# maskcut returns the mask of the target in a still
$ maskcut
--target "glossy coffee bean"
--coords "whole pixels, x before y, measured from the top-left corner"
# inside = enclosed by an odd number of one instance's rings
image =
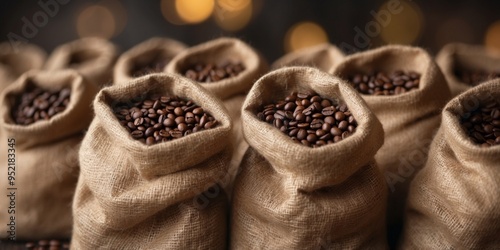
[[[354,133],[357,125],[355,118],[348,109],[347,105],[343,104],[332,104],[333,102],[314,93],[294,93],[287,96],[284,101],[279,101],[273,104],[265,105],[257,115],[260,120],[271,124],[282,132],[291,137],[294,142],[311,147],[318,147],[340,141]]]
[[[220,65],[217,65],[213,63],[203,64],[200,63],[190,67],[183,71],[184,76],[198,82],[203,83],[207,83],[216,82],[227,78],[234,77],[238,75],[246,69],[241,63],[228,62]]]
[[[471,86],[476,86],[484,82],[500,77],[500,71],[496,72],[488,72],[477,70],[470,70],[457,68],[454,73],[457,78],[463,82]]]
[[[496,100],[491,100],[485,103],[480,104],[477,108],[469,112],[467,112],[461,116],[461,124],[463,128],[474,143],[482,146],[483,147],[488,147],[496,145],[500,145],[500,103],[497,98]]]
[[[348,80],[355,89],[362,94],[367,95],[397,95],[405,93],[412,90],[418,89],[419,85],[420,78],[420,74],[414,72],[410,72],[396,71],[390,74],[387,74],[383,72],[376,72],[372,74],[358,74],[348,77]]]
[[[44,120],[49,120],[54,116],[64,111],[67,107],[69,103],[71,92],[69,86],[60,90],[51,90],[43,89],[30,82],[27,86],[24,92],[15,98],[15,103],[11,111],[11,115],[15,123],[21,125],[27,125]]]
[[[113,109],[116,116],[122,125],[126,127],[133,139],[138,140],[148,145],[153,145],[160,142],[163,142],[186,136],[192,133],[216,127],[219,123],[213,117],[191,101],[182,99],[176,96],[152,96],[140,101],[131,101],[117,104]]]

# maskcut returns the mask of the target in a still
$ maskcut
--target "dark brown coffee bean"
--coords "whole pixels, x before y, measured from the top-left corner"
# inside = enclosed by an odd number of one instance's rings
[[[261,111],[256,114],[259,120],[269,123],[292,138],[295,142],[313,147],[317,147],[334,142],[332,132],[338,136],[337,141],[342,139],[343,130],[347,132],[345,136],[354,132],[357,123],[345,104],[332,105],[331,101],[313,93],[308,94],[304,93],[293,93],[285,97],[285,101],[278,101],[274,104],[269,104],[264,106]]]
[[[336,108],[332,106],[327,107],[323,108],[321,113],[326,116],[330,116],[334,114],[335,114],[336,110]]]
[[[499,145],[500,137],[500,129],[497,127],[500,125],[500,121],[495,119],[496,112],[500,107],[500,103],[496,100],[480,104],[477,108],[469,112],[464,114],[461,119],[461,124],[465,131],[475,144],[481,145],[483,147],[489,147],[495,145]]]
[[[335,120],[340,121],[344,120],[345,118],[345,116],[343,112],[338,111],[338,112],[335,113]]]
[[[21,125],[28,125],[41,120],[49,120],[54,116],[64,111],[69,103],[71,91],[68,87],[57,91],[46,90],[39,87],[33,82],[28,82],[23,93],[15,97],[14,107],[11,110],[11,115],[15,123]],[[127,117],[130,121],[130,116],[128,110],[120,108],[116,110],[121,117]]]
[[[411,72],[406,73],[402,71],[397,71],[388,75],[383,72],[376,72],[372,74],[364,74],[366,75],[358,74],[347,77],[349,81],[353,86],[357,90],[362,94],[369,95],[396,95],[405,93],[411,90],[417,89],[419,85],[420,74],[415,72]]]
[[[209,114],[195,104],[190,100],[184,100],[176,96],[165,97],[167,96],[152,95],[150,98],[143,101],[133,101],[117,104],[114,108],[116,117],[120,120],[121,125],[127,127],[131,134],[132,138],[143,142],[148,145],[152,145],[155,143],[163,142],[191,134],[191,133],[203,130],[203,127],[210,128],[217,126],[218,122]],[[46,116],[41,111],[39,117]],[[204,126],[200,126],[202,122]]]
[[[491,72],[491,73],[483,71],[477,70],[471,70],[465,69],[461,67],[457,67],[455,70],[455,76],[463,82],[471,86],[476,86],[484,82],[500,77],[500,72]]]
[[[235,63],[230,62],[219,65],[213,63],[209,63],[205,65],[203,64],[199,64],[191,65],[190,67],[183,71],[184,76],[193,80],[197,81],[201,83],[205,83],[216,82],[228,78],[236,76],[245,70],[245,67],[240,63]]]
[[[153,145],[155,142],[155,138],[151,136],[150,136],[146,138],[146,145]]]

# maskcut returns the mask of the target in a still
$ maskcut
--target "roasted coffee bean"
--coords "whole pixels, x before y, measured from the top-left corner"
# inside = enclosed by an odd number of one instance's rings
[[[471,86],[476,86],[484,82],[500,77],[500,71],[498,72],[491,72],[489,73],[484,71],[476,70],[472,70],[462,69],[457,67],[457,68],[454,73],[456,77],[462,81],[463,82]]]
[[[402,71],[396,71],[390,74],[387,74],[383,72],[376,72],[372,74],[357,74],[348,77],[348,80],[356,90],[362,94],[367,95],[395,95],[402,94],[415,89],[418,89],[419,85],[420,78],[420,74],[411,71],[406,73]]]
[[[216,82],[227,78],[234,77],[241,73],[246,68],[240,63],[227,62],[223,64],[219,65],[213,63],[203,64],[197,64],[186,69],[183,73],[186,77],[201,83],[207,83]]]
[[[484,147],[489,147],[495,145],[500,145],[500,102],[497,100],[492,100],[485,103],[481,104],[475,109],[469,112],[463,113],[461,120],[461,124],[464,129],[473,142]]]
[[[355,132],[357,124],[355,119],[349,111],[347,105],[343,104],[332,104],[333,102],[314,93],[294,93],[287,96],[284,101],[279,101],[273,104],[265,105],[257,115],[260,120],[271,124],[278,129],[292,138],[293,141],[311,147],[317,147],[340,141]]]
[[[52,250],[69,249],[70,247],[69,242],[65,241],[53,240],[41,240],[37,242],[28,242],[25,244],[25,248],[31,250]]]
[[[127,128],[130,133],[132,138],[140,141],[148,145],[152,145],[156,143],[163,142],[186,136],[192,133],[215,127],[219,123],[213,117],[191,101],[182,99],[176,96],[155,96],[153,95],[146,99],[121,103],[116,104],[113,108],[115,115],[119,120],[121,125]],[[31,111],[26,108],[26,112]]]
[[[15,123],[21,125],[28,125],[41,120],[49,120],[54,116],[64,111],[69,103],[71,92],[70,88],[68,87],[56,91],[52,90],[43,89],[37,86],[33,82],[29,82],[26,87],[25,91],[20,95],[15,97],[15,102],[11,111],[11,115]],[[122,115],[127,116],[128,114]]]

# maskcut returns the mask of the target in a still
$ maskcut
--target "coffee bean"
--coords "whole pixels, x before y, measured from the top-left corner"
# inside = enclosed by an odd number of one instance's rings
[[[332,104],[333,102],[314,93],[298,93],[294,92],[287,96],[284,101],[278,101],[273,104],[265,105],[257,115],[258,119],[271,124],[278,129],[292,138],[293,141],[311,147],[317,147],[336,142],[348,137],[352,133],[354,133],[357,125],[353,115],[349,111],[347,105],[342,103],[338,104]]]
[[[500,71],[495,72],[491,72],[489,73],[484,71],[478,70],[470,70],[459,67],[457,67],[454,72],[455,76],[463,82],[471,86],[476,86],[484,82],[500,77]]]
[[[220,65],[217,65],[213,63],[203,64],[199,64],[193,65],[183,71],[184,76],[193,80],[197,81],[201,83],[207,83],[216,82],[227,78],[234,77],[238,75],[246,69],[241,63],[228,62]]]
[[[120,124],[129,130],[132,138],[140,141],[148,145],[152,145],[156,143],[163,142],[186,136],[192,133],[215,127],[219,123],[213,117],[191,101],[182,99],[176,96],[160,96],[151,95],[148,99],[132,101],[117,104],[113,109],[116,116],[119,120]],[[38,115],[43,116],[42,112]]]
[[[15,97],[14,104],[11,110],[11,115],[15,124],[21,125],[28,125],[41,120],[49,120],[54,116],[64,111],[69,103],[71,92],[70,87],[63,88],[59,90],[47,90],[39,87],[33,82],[28,82],[28,83],[23,93]]]
[[[69,243],[67,241],[51,240],[41,240],[37,242],[28,242],[24,245],[26,249],[31,249],[35,250],[42,249],[56,250],[63,249],[69,249],[70,247]]]
[[[362,94],[367,95],[396,95],[405,93],[411,90],[418,89],[419,86],[420,74],[411,71],[406,73],[402,71],[396,71],[388,75],[383,72],[376,72],[372,74],[356,74],[352,76],[347,76],[348,80],[356,90]]]
[[[474,143],[482,146],[483,147],[488,147],[500,144],[500,114],[498,114],[500,107],[500,102],[497,100],[493,100],[485,103],[482,103],[475,109],[469,112],[463,113],[461,120],[461,124],[463,128]]]

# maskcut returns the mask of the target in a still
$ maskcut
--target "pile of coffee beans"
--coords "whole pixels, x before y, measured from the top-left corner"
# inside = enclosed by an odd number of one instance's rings
[[[236,76],[246,69],[241,63],[236,63],[228,62],[220,65],[217,65],[213,63],[203,64],[197,64],[191,67],[183,72],[184,76],[185,76],[191,79],[202,83],[206,83],[217,82],[217,81]]]
[[[62,242],[58,240],[41,240],[37,242],[28,242],[25,244],[25,248],[29,250],[52,250],[67,249],[71,248],[68,242]]]
[[[489,147],[495,145],[500,145],[500,102],[493,100],[483,105],[482,105],[473,111],[464,114],[461,119],[462,125],[470,137],[475,143],[479,144],[484,147]]]
[[[260,120],[271,124],[290,137],[296,142],[313,148],[337,142],[346,138],[356,131],[357,123],[355,119],[348,109],[347,105],[335,103],[314,93],[298,93],[294,92],[287,96],[284,101],[279,101],[275,103],[264,106],[262,110],[256,115]]]
[[[458,78],[463,82],[471,86],[476,86],[480,84],[481,83],[500,77],[500,72],[496,72],[488,73],[483,71],[475,70],[467,70],[464,69],[460,70],[456,70],[454,75]]]
[[[64,88],[56,91],[43,89],[37,86],[32,83],[28,83],[26,90],[21,95],[16,98],[15,104],[11,112],[12,117],[15,123],[21,125],[28,125],[41,120],[48,120],[55,115],[64,111],[68,105],[70,100],[71,91],[69,87]]]
[[[148,145],[152,145],[156,143],[163,142],[183,137],[195,132],[213,128],[219,124],[217,120],[203,109],[190,100],[181,99],[177,96],[159,96],[153,95],[143,100],[133,101],[125,103],[118,103],[114,108],[115,115],[120,120],[120,124],[126,128],[134,139],[141,141]]]
[[[165,58],[161,56],[156,56],[158,57],[153,58],[149,63],[141,65],[136,65],[134,69],[132,71],[132,76],[134,77],[138,77],[143,76],[149,74],[162,72],[164,68],[170,60],[170,58]]]
[[[419,89],[420,74],[410,71],[411,72],[406,72],[399,70],[389,74],[382,72],[376,72],[372,74],[358,74],[348,77],[348,80],[356,90],[362,94],[367,95],[395,95],[402,94],[415,89]]]

